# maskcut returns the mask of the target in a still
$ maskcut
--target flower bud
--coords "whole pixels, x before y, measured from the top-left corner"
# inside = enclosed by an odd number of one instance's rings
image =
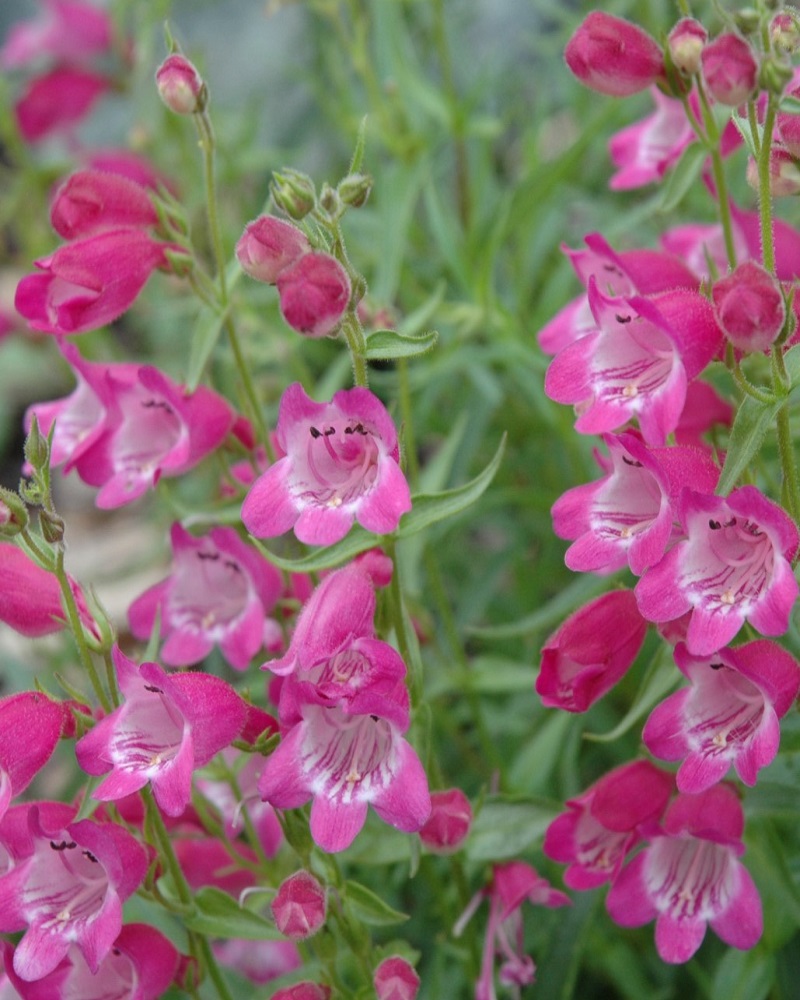
[[[458,787],[431,793],[432,812],[429,819],[419,832],[420,839],[429,850],[443,854],[451,853],[459,848],[469,832],[473,816],[471,806],[465,794]]]
[[[767,92],[780,96],[786,87],[793,79],[794,71],[792,66],[774,57],[767,57],[761,64],[758,81],[760,87]]]
[[[724,105],[736,107],[748,100],[754,93],[757,81],[758,65],[753,51],[748,43],[738,35],[731,33],[723,33],[703,48],[701,55],[702,69],[708,89],[715,100]]]
[[[301,870],[284,880],[271,904],[272,914],[281,933],[294,940],[301,940],[312,936],[322,927],[326,917],[326,891],[314,876],[305,870]]]
[[[38,425],[38,421],[34,415],[29,432],[24,445],[24,455],[27,466],[35,472],[41,472],[46,468],[49,462],[49,455],[50,451],[47,439],[42,435]]]
[[[753,261],[746,261],[725,278],[715,283],[712,291],[716,314],[720,325],[729,341],[738,349],[747,352],[766,351],[782,331],[786,316],[785,305],[780,284],[769,272]]]
[[[381,962],[374,972],[373,983],[378,1000],[415,1000],[420,986],[420,978],[407,960],[399,956],[392,956]]]
[[[800,44],[800,25],[798,25],[797,15],[785,11],[775,15],[770,24],[770,33],[775,50],[780,53],[793,54]]]
[[[39,521],[42,535],[47,542],[51,544],[59,543],[63,541],[65,526],[63,519],[55,513],[46,509],[42,509],[39,514]]]
[[[161,65],[156,73],[156,81],[160,96],[166,106],[176,114],[187,115],[202,112],[206,107],[208,95],[206,85],[192,63],[180,53],[172,53]]]
[[[680,20],[668,35],[668,45],[672,62],[678,70],[688,76],[693,76],[699,72],[701,63],[701,54],[708,38],[708,33],[701,23],[693,18],[688,17]]]
[[[341,199],[337,191],[325,182],[320,193],[319,202],[320,207],[326,212],[331,219],[336,219],[342,214],[343,208]]]
[[[594,90],[610,96],[627,96],[645,89],[663,76],[664,66],[662,50],[655,40],[635,24],[601,11],[592,11],[575,32],[566,46],[565,59],[570,69],[580,82]]]
[[[330,1000],[331,994],[330,987],[310,981],[302,981],[291,986],[283,988],[272,995],[271,1000]]]
[[[0,536],[7,538],[17,534],[27,526],[29,520],[26,506],[18,494],[0,486]]]
[[[298,332],[314,338],[325,336],[334,331],[344,315],[349,303],[351,291],[350,281],[344,267],[331,255],[321,252],[310,252],[300,257],[295,263],[281,271],[276,282],[280,298],[281,312],[288,325]]]
[[[339,183],[337,191],[342,202],[352,207],[358,208],[365,204],[373,187],[373,178],[367,174],[355,173],[347,176]]]
[[[295,226],[271,215],[261,215],[246,226],[243,234],[236,246],[236,256],[244,271],[252,278],[271,284],[275,284],[280,273],[304,254],[311,251],[311,247],[304,233]]]
[[[313,182],[307,175],[287,167],[282,173],[273,172],[273,178],[270,184],[271,195],[277,206],[291,218],[298,221],[305,217],[314,207],[316,203],[316,194]]]

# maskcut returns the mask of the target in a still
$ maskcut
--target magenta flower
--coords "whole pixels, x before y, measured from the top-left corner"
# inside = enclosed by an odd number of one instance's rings
[[[767,351],[781,331],[786,317],[784,300],[780,283],[764,268],[752,261],[745,261],[726,277],[714,284],[712,294],[719,323],[728,340],[739,350],[747,352]]]
[[[667,96],[654,86],[650,91],[655,107],[653,113],[616,133],[610,140],[609,149],[612,161],[617,168],[609,183],[611,190],[629,190],[660,181],[664,175],[679,159],[685,148],[697,138],[687,118],[681,100]]]
[[[215,955],[220,962],[257,984],[263,984],[301,967],[303,961],[295,944],[287,940],[265,940],[259,942],[258,947],[254,947],[252,941],[234,938],[214,942],[212,946]]]
[[[708,33],[699,21],[691,17],[685,17],[680,19],[670,32],[668,36],[668,46],[673,64],[682,73],[688,76],[692,76],[699,72],[701,64],[701,53],[708,39]]]
[[[31,63],[44,56],[62,60],[75,61],[110,50],[112,37],[112,21],[107,11],[81,0],[42,0],[42,11],[36,19],[17,22],[12,26],[0,52],[0,66],[6,70],[18,68]]]
[[[71,240],[91,236],[104,229],[145,228],[155,225],[159,219],[146,187],[120,174],[94,169],[85,169],[72,174],[58,187],[50,211],[50,220],[55,231],[64,239]]]
[[[677,518],[673,511],[680,491],[688,482],[710,493],[716,486],[720,472],[710,457],[694,448],[677,447],[650,449],[632,432],[618,436],[604,435],[610,456],[610,466],[605,477],[597,481],[570,489],[557,500],[552,509],[554,531],[560,537],[575,540],[565,554],[566,565],[574,571],[607,573],[617,570],[628,564],[637,576],[660,560],[674,534],[673,523]]]
[[[610,96],[627,96],[645,89],[664,76],[664,62],[662,50],[655,40],[635,24],[602,11],[592,11],[581,24],[570,39],[565,50],[565,58],[568,66],[581,83],[594,90]]]
[[[629,852],[642,838],[638,829],[641,824],[659,822],[674,788],[673,776],[644,760],[640,760],[619,767],[608,773],[579,796],[566,802],[567,812],[561,814],[550,824],[545,834],[543,851],[551,859],[568,865],[563,878],[567,886],[576,890],[589,890],[615,878]]]
[[[725,32],[704,46],[701,55],[701,64],[706,85],[712,97],[721,104],[736,107],[748,100],[756,90],[759,67],[755,53],[749,44],[740,36],[731,32]]]
[[[334,332],[343,318],[350,301],[351,283],[345,268],[336,258],[324,252],[313,251],[301,255],[293,262],[280,270],[276,277],[281,312],[288,325],[297,332],[313,338],[323,337]]]
[[[760,898],[751,877],[738,858],[745,850],[741,840],[744,822],[741,805],[735,791],[727,785],[719,785],[696,795],[679,795],[667,809],[662,832],[651,835],[649,846],[634,857],[622,871],[612,886],[606,901],[607,910],[614,921],[624,927],[637,927],[656,919],[655,942],[659,955],[666,963],[681,963],[689,960],[701,945],[708,924],[726,944],[741,949],[752,948],[761,937],[763,922]]]
[[[329,403],[315,403],[297,382],[287,388],[281,399],[276,438],[285,455],[258,478],[245,499],[241,517],[249,532],[259,538],[278,536],[292,528],[299,540],[309,544],[330,545],[344,537],[355,519],[369,531],[382,534],[396,530],[402,514],[411,509],[408,485],[399,467],[399,452],[395,428],[382,403],[369,390],[359,387],[337,392]]]
[[[11,963],[12,951],[10,944],[5,946],[6,966],[10,981],[23,1000],[49,1000],[76,997],[87,1000],[157,1000],[164,995],[176,975],[180,956],[169,940],[157,929],[146,924],[130,923],[123,926],[110,951],[93,972],[80,951],[73,946],[55,969],[44,977],[33,982],[24,981],[15,972]]]
[[[233,669],[244,670],[264,643],[266,617],[282,594],[282,580],[279,572],[243,541],[232,528],[218,527],[205,536],[194,538],[178,522],[172,525],[173,570],[168,578],[151,588],[134,601],[128,612],[132,632],[138,639],[147,640],[159,615],[161,635],[166,639],[161,654],[164,663],[174,667],[200,662],[217,644]]]
[[[572,712],[584,712],[617,683],[633,663],[645,638],[647,625],[637,608],[636,600],[631,590],[617,590],[601,596],[574,612],[547,641],[542,649],[541,664],[535,687],[544,705]]]
[[[591,279],[588,298],[599,329],[567,346],[553,359],[546,374],[545,391],[556,402],[576,404],[578,416],[575,427],[578,432],[592,434],[613,431],[635,417],[647,444],[662,445],[678,423],[685,401],[687,385],[715,355],[722,338],[710,302],[698,293],[681,288],[648,300],[642,297],[606,298]]]
[[[469,833],[473,818],[473,811],[468,798],[458,787],[431,793],[431,815],[419,832],[420,839],[427,849],[437,854],[449,854],[459,850]]]
[[[155,74],[156,85],[160,96],[165,105],[173,112],[180,115],[190,115],[203,111],[207,100],[207,91],[202,78],[193,63],[180,53],[174,52],[162,62]]]
[[[635,588],[641,614],[651,622],[671,621],[691,610],[686,640],[689,651],[696,656],[712,655],[732,641],[746,619],[763,635],[780,635],[787,631],[790,613],[799,589],[790,565],[798,547],[798,531],[790,517],[753,486],[743,486],[724,498],[685,490],[679,505],[679,516],[686,536],[655,566],[648,569]]]
[[[108,77],[78,67],[65,64],[58,66],[46,73],[31,80],[22,96],[15,106],[15,113],[20,133],[27,143],[36,143],[58,132],[69,132],[88,115],[100,97],[112,89],[112,82]]]
[[[41,272],[24,277],[16,288],[15,307],[33,329],[51,333],[76,334],[99,328],[115,320],[131,306],[155,268],[169,266],[165,251],[181,248],[155,240],[142,229],[129,227],[105,230],[64,245],[48,256],[34,262]]]
[[[63,827],[42,825],[47,821],[38,806],[31,806],[28,813],[30,852],[0,878],[0,929],[4,932],[26,931],[15,951],[13,965],[15,974],[25,981],[38,980],[52,972],[67,955],[71,945],[75,945],[92,972],[96,973],[114,945],[122,927],[122,904],[136,889],[144,877],[148,864],[145,849],[122,827],[112,823],[99,824],[89,820],[65,823]]]
[[[305,870],[300,870],[287,878],[282,882],[270,906],[276,925],[281,933],[294,940],[302,940],[314,935],[324,924],[327,913],[327,892],[315,876]]]
[[[722,649],[711,657],[692,656],[683,643],[675,648],[675,663],[692,684],[676,692],[655,708],[644,726],[643,741],[652,754],[664,760],[683,760],[676,776],[679,791],[692,794],[701,792],[723,779],[732,764],[745,785],[754,786],[759,770],[769,764],[777,753],[780,735],[779,721],[790,709],[800,689],[800,666],[788,652],[769,640],[759,640],[733,648]]]
[[[421,981],[413,967],[407,960],[400,956],[395,955],[384,959],[376,968],[373,975],[373,984],[377,1000],[416,1000]]]
[[[717,424],[730,427],[733,421],[734,410],[731,404],[718,394],[715,388],[702,380],[696,380],[688,385],[685,405],[674,433],[677,444],[683,447],[700,449],[710,454],[712,450],[702,436]]]
[[[243,270],[252,278],[270,284],[275,284],[280,273],[306,253],[310,252],[311,247],[306,236],[297,226],[271,215],[262,215],[247,224],[236,246],[236,256]]]
[[[94,790],[93,797],[103,801],[114,801],[140,789],[149,782],[159,806],[169,816],[179,816],[191,801],[192,771],[203,766],[236,738],[244,725],[246,714],[244,702],[227,683],[212,675],[197,673],[167,674],[156,663],[144,663],[138,667],[115,647],[113,653],[123,704],[95,725],[75,746],[78,763],[89,775],[109,774]]]

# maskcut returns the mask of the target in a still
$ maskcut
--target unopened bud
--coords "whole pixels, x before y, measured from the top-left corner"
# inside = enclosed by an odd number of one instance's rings
[[[326,917],[326,893],[324,888],[311,873],[301,870],[283,881],[271,905],[272,914],[281,933],[294,940],[303,940],[315,934],[324,924]]]
[[[757,85],[758,64],[752,49],[744,39],[733,33],[723,33],[703,48],[701,55],[702,68],[708,89],[716,101],[727,106],[737,107],[749,99],[753,94]]]
[[[374,972],[373,983],[378,1000],[415,1000],[420,986],[420,979],[413,967],[407,960],[399,956],[392,956],[381,962]]]
[[[781,95],[786,87],[791,81],[793,77],[793,67],[772,57],[764,60],[759,70],[759,85],[763,90],[776,95]]]
[[[338,218],[342,211],[342,203],[339,194],[329,184],[325,183],[320,194],[319,203],[321,208],[332,218]]]
[[[180,53],[172,53],[161,65],[156,73],[156,81],[160,96],[166,106],[176,114],[187,115],[203,112],[207,104],[208,95],[206,86],[200,75],[192,63]]]
[[[27,507],[18,494],[0,486],[0,536],[7,538],[17,534],[27,526],[28,522]]]
[[[330,1000],[331,995],[331,991],[330,987],[310,981],[302,981],[291,986],[283,988],[272,994],[271,1000]]]
[[[298,332],[314,338],[323,337],[333,332],[341,321],[350,301],[351,287],[347,273],[341,263],[328,253],[312,252],[303,255],[293,264],[282,271],[277,280],[281,312],[288,325]]]
[[[668,45],[672,62],[678,70],[688,76],[696,75],[700,69],[700,59],[702,51],[708,39],[708,33],[701,23],[693,18],[683,18],[677,23],[668,36]]]
[[[304,254],[312,249],[304,233],[294,225],[271,215],[261,215],[246,226],[243,234],[236,246],[236,256],[243,270],[252,278],[271,284],[275,284],[280,273]]]
[[[431,793],[431,815],[419,832],[422,843],[430,850],[436,853],[446,854],[456,851],[469,833],[473,815],[471,805],[465,794],[458,787]]]
[[[367,174],[355,173],[347,176],[340,182],[337,189],[342,202],[352,207],[358,208],[365,204],[373,187],[373,178]]]
[[[275,204],[291,218],[295,220],[301,220],[313,209],[316,203],[316,194],[313,182],[307,175],[287,167],[281,172],[273,172],[273,176],[270,186],[270,191]]]
[[[784,11],[775,15],[770,25],[770,33],[775,50],[780,53],[793,54],[800,45],[800,26],[797,14],[789,11]]]
[[[737,349],[748,352],[766,351],[777,338],[783,327],[786,315],[785,304],[780,284],[775,277],[754,261],[746,261],[725,278],[715,283],[712,291],[716,314],[720,325],[728,339]]]
[[[49,459],[49,445],[47,439],[41,434],[35,414],[32,419],[30,430],[24,445],[24,455],[27,465],[35,472],[41,472],[48,467]]]
[[[63,541],[65,526],[63,519],[58,515],[46,509],[42,509],[39,514],[39,522],[42,535],[47,542],[51,544],[59,543]]]

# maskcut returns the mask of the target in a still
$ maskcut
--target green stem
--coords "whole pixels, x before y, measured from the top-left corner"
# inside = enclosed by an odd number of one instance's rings
[[[220,290],[220,297],[223,307],[227,305],[227,290],[224,253],[223,253],[217,205],[214,163],[215,141],[211,120],[205,111],[194,116],[203,154],[206,198],[206,206],[209,229],[217,270],[217,274]]]
[[[350,351],[355,385],[361,387],[368,387],[368,371],[366,359],[364,358],[365,340],[362,328],[355,312],[351,309],[346,314],[342,324],[342,331]]]
[[[702,85],[698,81],[698,93],[700,98],[706,142],[712,162],[712,172],[716,189],[719,214],[722,227],[728,263],[732,270],[737,264],[730,202],[720,147],[720,132]]]
[[[275,460],[275,453],[264,418],[260,402],[258,398],[249,367],[247,363],[233,321],[227,318],[224,325],[234,357],[236,368],[242,383],[249,409],[256,428],[257,439],[263,444],[268,459],[272,464]]]
[[[784,406],[778,413],[777,422],[777,436],[783,479],[782,489],[783,497],[783,503],[796,523],[800,523],[800,481],[794,453],[794,443],[792,439],[788,407]]]
[[[770,162],[772,149],[771,142],[777,111],[777,106],[774,95],[769,94],[760,151],[758,160],[759,198],[759,210],[761,225],[762,258],[764,268],[774,275],[775,272],[775,258],[771,191]]]
[[[394,539],[389,539],[386,544],[385,548],[394,565],[390,585],[390,595],[392,611],[392,618],[400,654],[409,671],[412,704],[417,704],[422,694],[422,681],[421,672],[417,659],[413,654],[408,637],[406,615],[401,586],[399,565]]]
[[[417,486],[419,477],[419,465],[416,451],[413,421],[413,410],[411,399],[410,383],[407,358],[399,358],[396,363],[399,393],[399,399],[403,438],[403,457],[408,474],[408,479],[412,490]]]

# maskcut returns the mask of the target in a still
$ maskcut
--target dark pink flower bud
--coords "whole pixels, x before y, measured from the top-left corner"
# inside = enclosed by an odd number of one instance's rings
[[[76,172],[68,177],[57,190],[50,212],[51,223],[56,232],[66,240],[89,236],[101,230],[122,227],[144,228],[156,224],[159,219],[147,191],[143,186],[119,174],[89,169]]]
[[[310,245],[304,233],[295,226],[271,215],[261,215],[246,226],[243,234],[236,246],[236,256],[244,271],[252,278],[271,284],[275,284],[281,272],[311,250]]]
[[[473,815],[470,803],[465,794],[458,787],[431,793],[431,801],[432,809],[430,817],[419,833],[420,838],[427,848],[433,852],[446,854],[457,850],[469,833]]]
[[[272,995],[271,1000],[330,1000],[331,995],[331,991],[330,987],[310,981],[302,981],[292,986],[281,989]]]
[[[161,65],[156,73],[156,82],[160,96],[166,106],[177,114],[186,115],[202,112],[207,104],[207,89],[198,71],[188,59],[179,53],[172,53]]]
[[[46,74],[33,79],[14,109],[22,138],[29,143],[35,143],[58,131],[70,129],[86,117],[97,100],[111,88],[111,82],[104,76],[73,67],[60,66]]]
[[[708,38],[708,33],[701,23],[694,18],[688,17],[680,20],[668,35],[668,45],[673,64],[680,71],[689,76],[694,75],[699,72],[701,64],[701,54]]]
[[[571,71],[587,87],[609,96],[627,96],[645,89],[664,75],[663,52],[655,40],[635,24],[602,11],[593,11],[585,19],[568,42],[565,52],[565,59]]]
[[[283,881],[271,905],[272,914],[281,933],[294,940],[302,940],[315,934],[325,922],[327,901],[325,889],[313,875],[303,869]]]
[[[752,261],[747,261],[737,267],[733,272],[713,286],[713,297],[719,322],[727,338],[737,348],[745,352],[766,351],[781,332],[786,316],[785,305],[779,282],[761,266]]]
[[[278,288],[281,312],[288,325],[298,332],[314,338],[326,336],[336,328],[345,313],[350,299],[351,289],[350,281],[344,267],[331,255],[321,252],[309,252],[298,258],[295,263],[281,271],[276,282]]]
[[[785,11],[776,14],[770,24],[770,34],[775,48],[778,52],[791,53],[796,51],[800,42],[800,27],[797,22],[795,15]]]
[[[708,89],[715,100],[722,104],[737,107],[751,97],[756,87],[758,71],[758,63],[751,47],[744,39],[733,33],[723,33],[703,48],[701,55],[702,70]]]
[[[373,978],[373,982],[378,1000],[415,1000],[420,986],[420,979],[414,969],[408,961],[399,956],[392,956],[382,961],[376,969]]]

